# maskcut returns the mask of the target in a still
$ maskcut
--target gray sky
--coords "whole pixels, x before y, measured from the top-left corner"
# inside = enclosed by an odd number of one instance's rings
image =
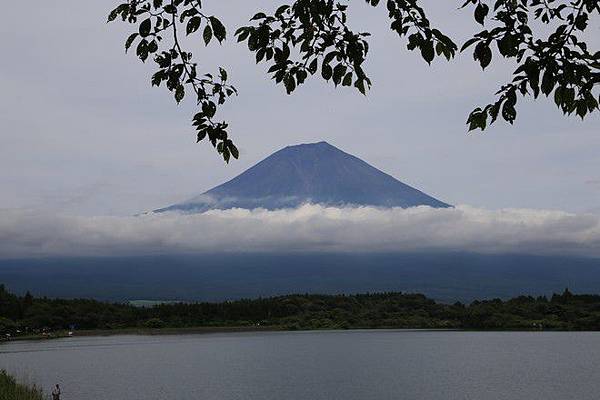
[[[164,89],[149,88],[150,69],[132,55],[124,56],[123,43],[130,26],[118,23],[106,25],[105,16],[115,1],[67,1],[53,2],[7,2],[0,27],[0,48],[4,57],[0,69],[0,208],[24,208],[78,215],[128,215],[182,201],[236,175],[274,151],[289,144],[325,140],[443,201],[491,209],[506,208],[556,209],[579,212],[600,208],[600,118],[597,114],[583,121],[563,117],[549,100],[521,101],[517,123],[512,127],[499,123],[484,134],[467,134],[464,122],[471,108],[492,99],[499,84],[510,78],[511,65],[501,62],[483,74],[467,53],[450,64],[440,61],[430,68],[417,55],[406,51],[404,42],[388,31],[384,6],[372,10],[360,1],[353,1],[353,26],[373,32],[368,69],[375,85],[367,98],[347,88],[337,90],[316,78],[288,97],[265,76],[265,65],[255,66],[252,54],[234,41],[205,50],[199,41],[192,46],[208,71],[224,65],[241,94],[222,109],[221,117],[231,122],[231,131],[241,151],[241,159],[226,166],[207,143],[197,145],[189,122],[194,108],[190,102],[178,107]],[[457,2],[429,1],[434,22],[461,41],[474,26],[468,12],[456,10]],[[207,12],[222,16],[231,36],[235,28],[261,7],[271,8],[270,1],[220,1],[204,1]],[[590,27],[591,35],[599,39],[598,26]]]

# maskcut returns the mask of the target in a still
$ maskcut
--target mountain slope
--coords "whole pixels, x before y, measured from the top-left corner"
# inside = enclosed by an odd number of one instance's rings
[[[185,202],[161,209],[156,212],[171,211],[201,212],[211,209],[245,208],[249,209],[258,208],[275,209],[296,207],[305,203],[316,203],[330,206],[365,205],[384,207],[409,207],[421,205],[436,207],[449,207],[449,205],[403,183],[389,175],[382,172],[356,157],[344,152],[325,142],[289,146],[276,152],[233,179]]]
[[[562,292],[567,287],[576,293],[600,293],[600,259],[556,256],[505,255],[433,252],[384,254],[380,253],[235,253],[223,252],[197,255],[173,255],[129,257],[103,257],[0,260],[0,280],[9,290],[23,294],[28,291],[37,296],[72,298],[93,298],[112,301],[119,301],[139,299],[162,300],[218,301],[299,293],[317,293],[322,294],[400,291],[422,293],[432,298],[450,303],[457,301],[469,302],[475,299],[507,298],[525,294],[535,296]]]

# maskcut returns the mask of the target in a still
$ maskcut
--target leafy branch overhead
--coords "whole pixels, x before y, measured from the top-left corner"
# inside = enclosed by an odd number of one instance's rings
[[[166,2],[162,0],[131,0],[119,5],[109,14],[108,21],[113,21],[120,17],[124,21],[137,25],[137,30],[128,37],[125,44],[126,52],[135,45],[137,57],[144,62],[151,56],[158,69],[151,78],[152,86],[165,86],[173,95],[178,104],[183,100],[187,90],[192,92],[200,109],[193,117],[193,125],[197,132],[197,142],[207,138],[227,163],[231,157],[238,158],[238,151],[227,133],[228,124],[224,121],[220,122],[214,120],[218,105],[224,104],[226,99],[237,92],[233,86],[229,85],[227,71],[220,67],[217,76],[210,73],[198,73],[198,66],[193,57],[193,53],[183,49],[181,43],[181,36],[202,32],[203,43],[207,46],[215,40],[221,43],[226,39],[226,28],[218,18],[204,14],[200,0],[170,0]]]
[[[236,32],[238,41],[247,43],[248,49],[255,53],[257,62],[266,62],[270,64],[269,72],[277,83],[283,82],[289,95],[310,76],[314,75],[320,70],[322,78],[336,85],[353,86],[364,94],[371,85],[371,81],[362,67],[370,48],[366,39],[370,33],[353,31],[348,24],[347,11],[348,6],[339,2],[323,0],[298,0],[290,5],[281,5],[271,16],[259,11],[251,20],[256,24],[239,28]],[[400,35],[408,37],[410,50],[419,49],[424,59],[429,63],[434,60],[436,49],[439,56],[443,54],[448,60],[455,55],[457,48],[455,44],[438,30],[432,28],[422,9],[413,1],[390,0],[387,5],[392,29]],[[379,0],[369,0],[369,4],[377,7]]]
[[[487,29],[477,33],[463,45],[461,52],[472,46],[474,59],[485,69],[492,62],[495,46],[501,57],[514,59],[517,65],[512,81],[500,88],[496,102],[474,110],[468,118],[469,129],[484,129],[500,116],[511,124],[516,119],[517,95],[552,96],[558,107],[566,114],[575,113],[583,118],[589,113],[598,109],[597,90],[600,79],[600,52],[591,50],[581,36],[587,28],[589,19],[600,12],[599,0],[467,0],[461,8],[473,7],[475,21]],[[347,14],[349,0],[298,0],[277,7],[272,13],[259,12],[250,19],[250,25],[241,27],[234,32],[238,42],[244,42],[255,57],[257,63],[266,63],[272,78],[290,94],[311,76],[318,75],[337,86],[352,86],[365,95],[372,83],[363,66],[369,51],[368,32],[357,32],[350,27]],[[152,86],[165,85],[179,104],[188,90],[194,94],[199,109],[192,119],[198,141],[207,138],[228,163],[230,157],[238,158],[239,152],[227,134],[228,123],[214,119],[218,108],[237,90],[228,83],[228,74],[222,67],[217,74],[201,73],[192,53],[182,48],[181,37],[198,35],[206,46],[215,41],[221,43],[226,39],[227,31],[220,19],[204,12],[201,0],[131,0],[117,6],[109,15],[109,21],[119,19],[136,25],[136,30],[126,40],[126,50],[135,46],[137,57],[144,61],[151,57],[158,67],[152,78]],[[450,61],[458,51],[457,45],[430,22],[419,0],[386,0],[386,6],[391,30],[406,40],[408,50],[416,50],[429,65],[438,55]],[[533,27],[546,32],[549,25],[553,32],[547,37],[535,34]],[[373,7],[379,6],[380,0],[365,0]]]
[[[462,46],[462,50],[474,45],[473,57],[484,69],[492,62],[494,44],[501,57],[516,60],[517,67],[514,71],[512,81],[501,87],[496,101],[482,108],[475,109],[468,118],[469,129],[485,129],[487,124],[495,122],[499,115],[512,125],[517,115],[516,106],[518,96],[532,95],[536,98],[541,94],[547,97],[552,96],[557,107],[565,114],[577,113],[582,119],[589,113],[598,110],[597,90],[600,82],[600,52],[589,48],[583,36],[591,16],[597,17],[600,12],[600,2],[596,0],[559,1],[555,0],[499,0],[495,1],[467,0],[462,7],[474,6],[474,15],[477,22],[488,28],[476,34]],[[533,30],[548,31],[549,26],[551,32],[546,38]]]

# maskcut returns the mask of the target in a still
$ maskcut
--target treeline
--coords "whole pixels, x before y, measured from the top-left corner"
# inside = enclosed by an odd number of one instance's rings
[[[135,328],[248,327],[257,325],[285,329],[409,328],[485,329],[494,330],[510,329],[585,330],[600,330],[600,295],[575,295],[567,290],[550,298],[523,296],[504,301],[499,299],[473,302],[469,305],[437,303],[420,294],[386,293],[347,295],[293,295],[216,303],[186,303],[160,304],[150,307],[137,307],[129,304],[100,302],[96,300],[35,298],[29,294],[18,296],[10,293],[0,284],[0,332],[11,335],[73,329],[81,330]]]

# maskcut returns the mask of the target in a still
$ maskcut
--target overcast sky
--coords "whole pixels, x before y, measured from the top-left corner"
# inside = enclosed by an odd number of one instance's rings
[[[336,90],[321,80],[313,80],[288,97],[266,77],[264,65],[255,66],[252,54],[233,41],[204,50],[199,40],[193,44],[207,71],[224,65],[241,94],[224,107],[220,116],[231,123],[231,132],[241,150],[241,159],[226,166],[207,143],[196,145],[189,121],[193,111],[192,103],[177,107],[165,89],[149,88],[150,69],[122,49],[129,27],[122,23],[105,24],[106,15],[116,1],[65,1],[53,2],[6,2],[0,32],[0,192],[0,208],[24,208],[78,215],[129,215],[179,202],[231,178],[279,148],[292,144],[325,140],[443,201],[491,209],[508,208],[556,209],[574,212],[597,210],[600,205],[600,119],[598,113],[584,121],[563,117],[549,100],[521,101],[518,120],[513,127],[499,123],[484,134],[466,134],[465,118],[473,107],[490,100],[501,82],[510,79],[511,64],[499,63],[483,74],[467,53],[450,64],[439,60],[430,68],[417,55],[406,51],[404,42],[388,31],[384,6],[371,10],[361,1],[353,1],[352,25],[358,30],[370,30],[372,48],[367,67],[375,85],[366,98],[347,88]],[[468,12],[456,10],[457,2],[430,1],[433,21],[461,41],[474,26]],[[221,15],[231,33],[259,8],[272,7],[269,1],[204,1],[207,12]],[[600,37],[598,26],[591,26],[591,36]]]

